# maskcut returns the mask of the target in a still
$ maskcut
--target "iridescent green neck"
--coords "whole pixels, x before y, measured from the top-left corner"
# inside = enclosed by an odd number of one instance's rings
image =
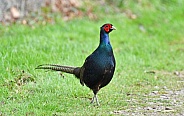
[[[109,38],[109,34],[107,33],[103,30],[101,30],[100,33],[100,44],[110,44]]]

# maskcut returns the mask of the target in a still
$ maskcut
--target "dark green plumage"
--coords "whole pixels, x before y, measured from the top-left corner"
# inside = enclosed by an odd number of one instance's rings
[[[96,50],[90,55],[87,57],[82,67],[76,67],[64,66],[52,64],[39,65],[36,69],[47,69],[56,71],[60,71],[68,73],[73,74],[79,79],[81,84],[84,85],[84,84],[92,90],[94,94],[94,96],[91,102],[92,104],[96,99],[96,103],[99,105],[98,99],[97,98],[97,94],[100,89],[108,84],[111,80],[113,76],[115,69],[115,64],[116,66],[115,59],[113,53],[113,52],[109,39],[109,33],[113,30],[115,29],[112,24],[105,24],[101,27],[100,32],[100,43]]]

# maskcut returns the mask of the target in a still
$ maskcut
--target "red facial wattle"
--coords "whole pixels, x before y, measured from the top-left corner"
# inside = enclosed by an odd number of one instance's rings
[[[106,32],[109,32],[110,28],[107,26],[105,26],[104,29]]]
[[[111,24],[108,24],[104,25],[104,31],[108,33],[114,29]]]

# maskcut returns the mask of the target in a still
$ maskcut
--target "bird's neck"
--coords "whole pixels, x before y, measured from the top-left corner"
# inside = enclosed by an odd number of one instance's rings
[[[105,32],[101,30],[100,33],[100,44],[110,44],[109,38],[109,34],[108,34]]]

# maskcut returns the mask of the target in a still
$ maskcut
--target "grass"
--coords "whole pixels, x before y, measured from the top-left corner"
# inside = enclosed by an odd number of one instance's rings
[[[135,20],[130,18],[123,12],[107,14],[105,18],[101,15],[99,19],[95,21],[86,18],[80,19],[76,19],[66,22],[57,20],[56,24],[38,25],[33,25],[34,27],[16,24],[8,27],[0,26],[0,76],[0,114],[3,115],[107,115],[115,113],[118,111],[125,111],[124,115],[135,110],[140,107],[143,108],[151,105],[148,102],[161,103],[164,107],[172,105],[171,101],[167,101],[154,99],[165,93],[165,87],[172,91],[184,89],[183,79],[173,74],[174,71],[183,71],[184,61],[184,42],[183,29],[184,25],[183,18],[184,9],[183,7],[184,3],[178,0],[178,2],[165,3],[159,2],[152,3],[144,1],[142,4],[130,3],[128,8],[121,6],[125,9],[129,8],[137,17]],[[52,63],[75,66],[81,66],[86,58],[99,44],[99,27],[106,22],[110,22],[118,29],[110,34],[111,41],[114,51],[117,63],[116,71],[113,79],[110,84],[101,90],[98,95],[101,105],[98,107],[90,104],[90,100],[93,95],[91,90],[80,85],[79,80],[75,79],[73,75],[63,74],[64,78],[57,73],[35,70],[36,65],[47,63]],[[176,115],[182,111],[182,107],[173,107],[174,112],[168,112]],[[156,96],[149,96],[150,93],[156,90],[160,93]],[[154,74],[150,74],[144,72],[153,70],[157,72]],[[140,110],[140,113],[151,112],[153,111]],[[162,110],[161,114],[168,114]]]

